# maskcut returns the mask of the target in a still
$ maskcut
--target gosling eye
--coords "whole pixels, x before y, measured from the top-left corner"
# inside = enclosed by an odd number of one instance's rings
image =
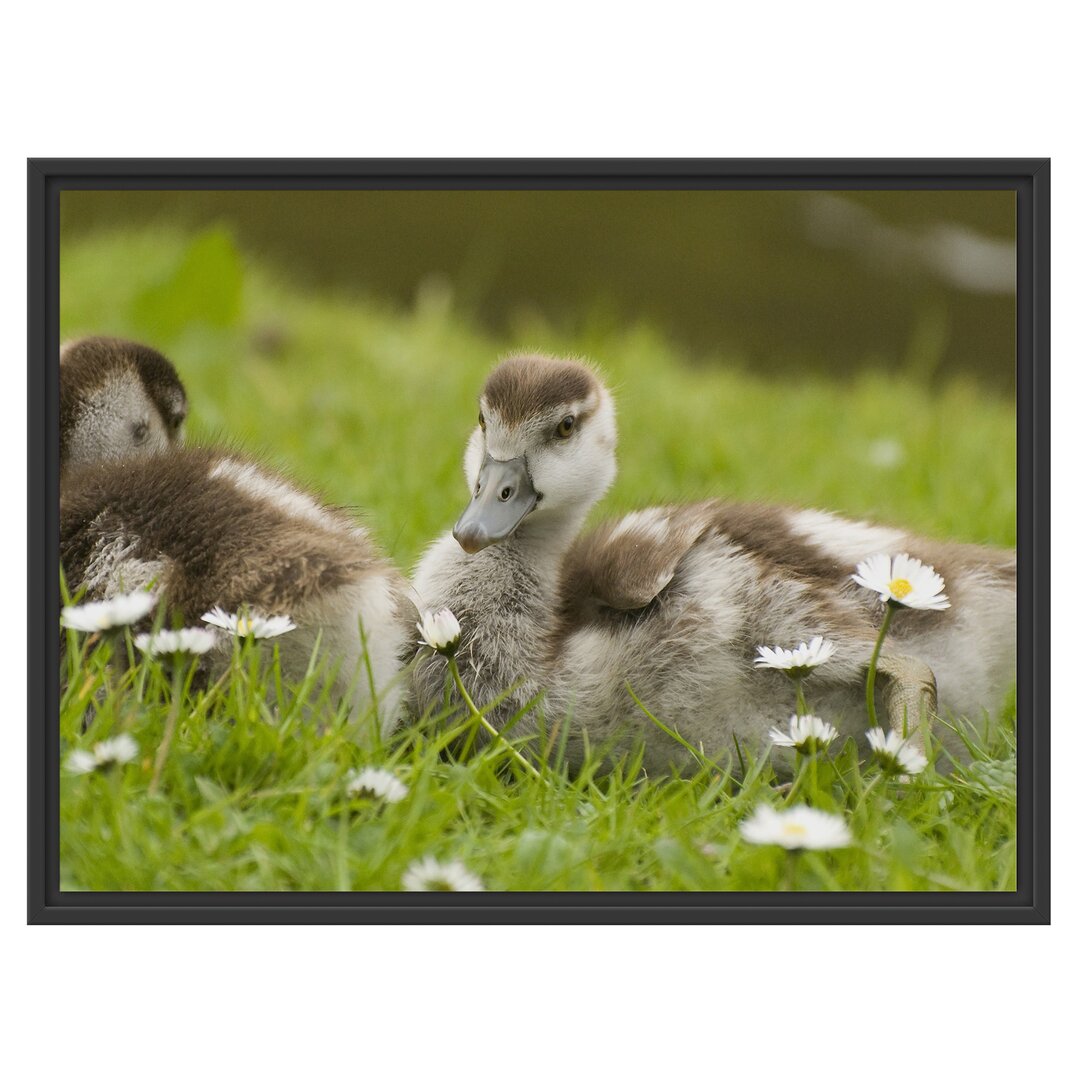
[[[556,429],[555,435],[559,438],[564,439],[569,438],[574,429],[575,423],[575,417],[572,415],[567,415],[561,420]]]
[[[478,422],[480,427],[482,431],[486,431],[486,423],[484,415],[481,411],[478,417]]]
[[[133,439],[136,445],[143,443],[146,439],[149,433],[149,424],[144,420],[133,425],[132,432]]]

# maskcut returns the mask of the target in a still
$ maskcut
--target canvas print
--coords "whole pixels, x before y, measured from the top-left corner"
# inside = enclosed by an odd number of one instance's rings
[[[1013,191],[616,190],[64,191],[60,198],[60,882],[63,892],[991,892],[1016,890],[1016,198]]]

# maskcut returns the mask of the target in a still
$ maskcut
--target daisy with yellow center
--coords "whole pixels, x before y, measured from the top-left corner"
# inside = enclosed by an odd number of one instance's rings
[[[906,554],[899,554],[892,558],[885,554],[877,554],[859,563],[852,578],[857,584],[878,593],[882,603],[924,610],[944,610],[951,606],[947,597],[943,592],[944,580],[933,568]]]
[[[247,638],[262,639],[276,637],[296,629],[296,625],[289,615],[265,616],[252,612],[228,613],[219,606],[201,616],[203,621],[225,630],[239,638]]]
[[[791,851],[836,849],[850,846],[852,838],[848,825],[842,817],[807,806],[798,806],[779,811],[766,804],[760,804],[750,818],[743,821],[739,828],[741,836],[749,843],[761,845],[777,845]]]
[[[867,671],[866,692],[867,713],[871,729],[878,727],[874,698],[874,687],[879,656],[893,616],[901,608],[931,611],[942,611],[952,606],[944,592],[944,580],[933,568],[906,554],[901,554],[891,557],[886,554],[876,554],[858,563],[852,578],[859,585],[877,593],[885,608],[885,614]]]

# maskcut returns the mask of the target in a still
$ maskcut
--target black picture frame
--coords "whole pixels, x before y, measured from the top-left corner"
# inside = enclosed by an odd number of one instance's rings
[[[1049,478],[1050,160],[1026,159],[606,159],[546,160],[30,159],[28,172],[28,922],[38,924],[99,923],[618,923],[653,922],[702,923],[1048,923],[1050,918],[1049,619]],[[64,190],[178,189],[757,189],[798,190],[943,189],[1015,191],[1017,219],[1017,316],[1016,329],[1018,631],[1017,890],[1009,893],[646,893],[593,894],[577,893],[404,894],[334,893],[62,893],[59,879],[58,612],[58,483],[59,203]]]

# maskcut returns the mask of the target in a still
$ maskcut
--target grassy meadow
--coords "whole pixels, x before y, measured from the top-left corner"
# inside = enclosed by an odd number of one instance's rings
[[[552,760],[541,762],[539,779],[525,772],[498,743],[462,761],[447,752],[455,733],[431,716],[369,750],[357,738],[366,718],[349,720],[319,696],[317,677],[266,699],[277,679],[272,642],[237,647],[229,675],[208,688],[186,685],[190,673],[143,660],[130,667],[109,662],[111,649],[130,650],[130,639],[96,642],[70,633],[60,719],[63,755],[127,732],[139,748],[132,762],[77,775],[61,767],[61,887],[74,890],[394,890],[413,862],[426,856],[463,863],[490,890],[1005,890],[1015,888],[1015,758],[1011,705],[967,729],[972,760],[900,783],[866,765],[866,744],[835,745],[792,793],[777,790],[762,746],[741,748],[746,772],[706,766],[693,778],[641,777],[631,763],[603,777],[590,767],[570,777]],[[304,292],[276,270],[247,258],[224,229],[195,234],[158,230],[93,235],[62,245],[61,337],[102,332],[144,340],[172,357],[191,395],[190,442],[229,441],[360,515],[391,557],[406,571],[433,537],[450,526],[467,499],[460,458],[476,417],[475,395],[499,355],[519,347],[586,357],[598,363],[616,392],[620,425],[620,476],[597,516],[659,502],[717,496],[790,502],[863,515],[945,538],[1006,545],[1015,543],[1015,425],[1013,404],[969,381],[930,386],[916,374],[929,368],[915,338],[904,370],[830,379],[827,360],[799,379],[767,380],[724,357],[687,356],[646,325],[616,325],[600,313],[567,331],[523,309],[505,337],[493,337],[458,307],[444,282],[423,281],[410,308],[397,308],[362,295]],[[855,840],[844,850],[792,854],[743,841],[736,826],[763,801],[778,806],[793,798],[845,816]],[[396,803],[348,792],[349,773],[367,765],[390,769],[409,791]],[[167,726],[176,728],[155,785],[155,761]]]

